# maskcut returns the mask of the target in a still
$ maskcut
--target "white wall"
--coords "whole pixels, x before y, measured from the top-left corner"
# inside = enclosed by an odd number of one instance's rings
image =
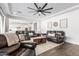
[[[65,31],[67,37],[66,41],[71,43],[78,44],[79,46],[79,9],[73,11],[63,14],[62,14],[58,16],[47,18],[46,17],[47,20],[42,19],[45,20],[41,22],[41,28],[42,32],[46,32],[48,30],[47,27],[47,22],[52,21],[58,21],[58,23],[60,19],[67,18],[68,20],[68,28],[64,28],[56,27],[51,27],[53,28],[49,30],[61,30]]]

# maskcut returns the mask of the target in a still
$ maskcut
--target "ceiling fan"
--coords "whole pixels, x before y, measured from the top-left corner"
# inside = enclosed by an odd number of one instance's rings
[[[38,6],[35,2],[34,4],[36,8],[36,9],[30,7],[26,7],[29,9],[34,10],[29,12],[34,12],[33,16],[34,15],[39,14],[40,17],[40,14],[46,15],[46,13],[52,13],[48,11],[54,8],[49,8],[45,9],[45,7],[49,4],[45,3],[43,6],[43,7]]]

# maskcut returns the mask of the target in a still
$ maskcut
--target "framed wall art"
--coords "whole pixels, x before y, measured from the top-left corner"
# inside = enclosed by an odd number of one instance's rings
[[[68,26],[68,19],[66,17],[65,19],[61,19],[60,22],[60,28],[67,28]]]
[[[56,27],[58,27],[58,22],[53,22],[53,26]]]

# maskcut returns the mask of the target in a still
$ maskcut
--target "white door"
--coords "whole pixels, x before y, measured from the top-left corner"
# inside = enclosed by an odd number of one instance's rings
[[[34,23],[34,31],[37,31],[37,23]]]

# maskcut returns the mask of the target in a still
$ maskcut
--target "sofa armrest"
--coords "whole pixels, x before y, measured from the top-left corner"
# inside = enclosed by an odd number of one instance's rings
[[[21,44],[36,44],[37,46],[37,43],[35,42],[29,42],[25,41],[27,42],[21,42]]]
[[[34,42],[25,42],[27,43],[23,42],[25,43],[21,43],[21,47],[25,48],[34,49],[35,49],[37,44]]]

